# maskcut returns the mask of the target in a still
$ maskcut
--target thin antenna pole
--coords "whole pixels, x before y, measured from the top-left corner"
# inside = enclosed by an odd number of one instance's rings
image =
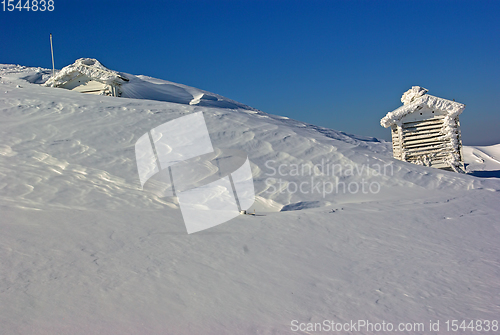
[[[51,48],[52,62],[53,70],[52,75],[54,78],[55,73],[54,58],[53,49],[52,38],[52,34],[50,34],[50,42]]]

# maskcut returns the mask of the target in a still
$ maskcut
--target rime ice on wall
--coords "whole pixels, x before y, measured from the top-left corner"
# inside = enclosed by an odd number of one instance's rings
[[[443,168],[450,168],[457,172],[463,170],[463,160],[461,152],[461,143],[458,117],[465,108],[464,104],[426,94],[428,90],[418,86],[413,86],[410,90],[406,91],[401,98],[403,105],[385,116],[380,122],[383,127],[391,127],[393,131],[393,148],[395,158],[418,164]],[[440,125],[439,132],[434,128]]]

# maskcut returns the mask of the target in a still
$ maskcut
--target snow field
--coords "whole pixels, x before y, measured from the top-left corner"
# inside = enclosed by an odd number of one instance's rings
[[[137,76],[137,88],[131,79],[130,89],[139,92],[147,86],[148,97],[137,93],[139,99],[92,96],[32,84],[21,78],[41,82],[46,70],[3,65],[0,72],[0,111],[2,118],[0,152],[0,334],[291,334],[291,321],[308,322],[366,320],[373,322],[424,322],[452,319],[496,319],[500,314],[500,279],[499,179],[474,177],[474,172],[500,171],[498,146],[464,148],[469,176],[409,164],[392,159],[389,143],[318,127],[244,107],[219,96],[220,106],[189,105],[193,98],[169,102],[163,88],[164,81]],[[141,191],[133,148],[138,138],[152,128],[173,119],[202,110],[215,148],[243,150],[249,156],[254,177],[257,216],[243,215],[211,229],[187,235],[178,205],[173,197],[160,197],[151,190]],[[320,183],[340,181],[347,183],[375,182],[382,186],[379,193],[307,193],[272,190],[267,179],[280,179],[288,185],[308,182],[312,176]],[[353,166],[353,173],[316,174],[294,173],[295,167],[322,165],[322,161],[344,167]],[[391,174],[374,174],[376,164],[393,166]],[[366,166],[359,174],[355,168]]]

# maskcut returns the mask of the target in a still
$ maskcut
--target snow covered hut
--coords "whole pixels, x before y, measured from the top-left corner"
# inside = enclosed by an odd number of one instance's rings
[[[465,108],[464,104],[429,95],[427,89],[414,85],[410,90],[406,91],[401,98],[403,105],[385,116],[380,122],[382,126],[386,128],[391,127],[394,158],[416,164],[451,170],[458,172],[463,172],[464,168],[460,128],[459,116]]]
[[[89,58],[82,58],[75,61],[75,63],[65,67],[54,76],[49,79],[44,85],[48,87],[58,87],[76,91],[78,92],[99,95],[120,96],[121,92],[120,88],[123,83],[129,81],[126,77],[115,71],[110,70],[103,66],[100,62],[95,59]]]

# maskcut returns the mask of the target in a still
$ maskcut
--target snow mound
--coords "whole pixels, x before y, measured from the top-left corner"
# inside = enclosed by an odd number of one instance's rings
[[[500,178],[500,144],[489,146],[464,146],[463,148],[464,160],[467,166],[466,171],[468,174],[479,177],[490,178]]]
[[[46,81],[42,86],[51,87],[59,87],[80,75],[85,75],[93,80],[108,84],[121,84],[129,80],[117,72],[109,69],[102,65],[98,60],[90,58],[80,58],[73,64],[66,66],[53,77]]]
[[[129,81],[121,85],[121,97],[136,99],[144,99],[169,102],[204,107],[231,108],[235,109],[238,108],[250,110],[255,110],[255,109],[245,105],[218,95],[195,88],[180,84],[141,75],[137,76],[126,74]]]
[[[10,64],[0,64],[0,75],[5,78],[12,74],[16,78],[20,78],[30,83],[37,84],[42,84],[46,82],[50,78],[52,74],[52,70],[46,69],[39,67],[30,67],[18,65]],[[2,81],[5,83],[5,80]]]
[[[212,93],[184,85],[141,75],[136,76],[131,74],[123,73],[108,69],[97,60],[92,58],[82,58],[75,61],[75,63],[65,67],[54,76],[44,82],[42,86],[51,87],[63,87],[76,78],[84,75],[87,79],[116,87],[117,95],[124,98],[143,99],[170,102],[181,104],[193,105],[207,107],[230,108],[239,108],[251,110],[256,110],[248,106]],[[26,80],[35,83],[43,83],[36,78],[31,79],[27,77]],[[101,95],[109,95],[110,90],[104,90]]]

